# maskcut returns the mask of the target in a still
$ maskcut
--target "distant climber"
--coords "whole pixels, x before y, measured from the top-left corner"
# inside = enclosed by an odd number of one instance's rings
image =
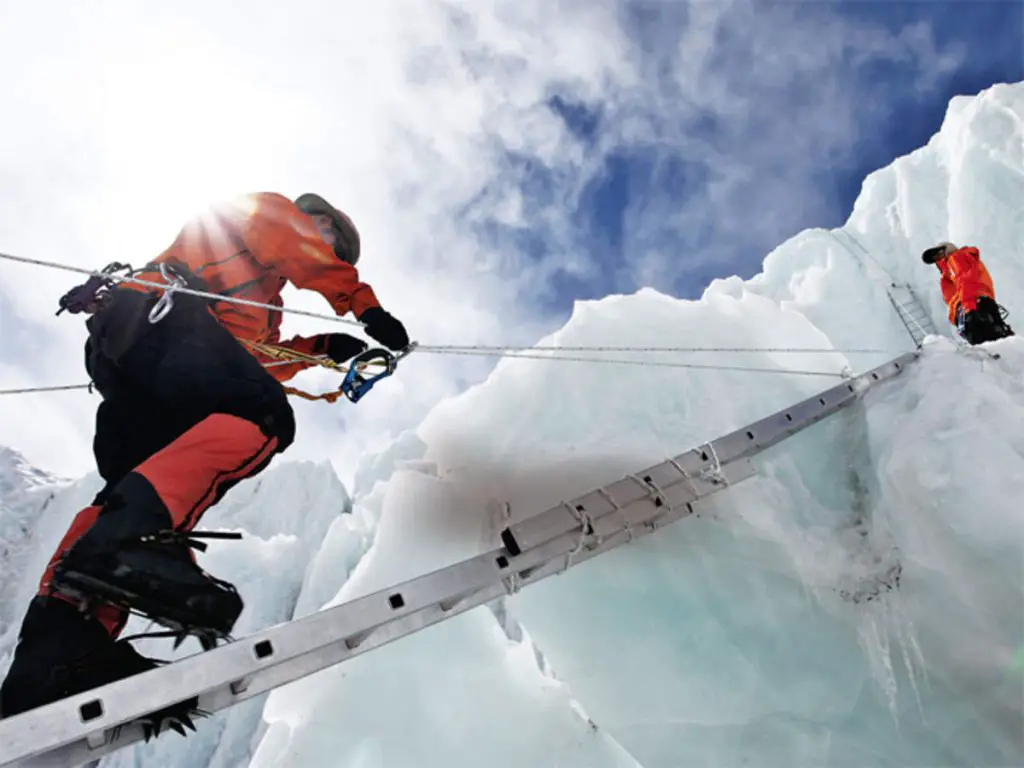
[[[922,261],[926,264],[934,264],[941,274],[940,285],[943,297],[948,309],[949,321],[969,344],[974,345],[1014,335],[1013,329],[1004,321],[1005,310],[996,302],[993,281],[980,256],[978,248],[971,246],[958,247],[952,243],[943,242],[922,252]]]
[[[244,605],[234,586],[200,570],[186,537],[207,510],[239,481],[255,476],[294,441],[294,415],[281,382],[314,362],[264,367],[259,354],[238,342],[268,342],[344,362],[368,348],[365,341],[339,332],[279,341],[280,311],[176,292],[167,315],[151,314],[167,294],[161,289],[123,281],[102,295],[93,277],[62,299],[61,308],[88,314],[85,366],[102,400],[98,408],[93,448],[98,471],[106,484],[92,502],[76,516],[47,566],[23,622],[12,665],[0,689],[0,716],[5,717],[156,667],[119,636],[132,608],[178,631],[220,640],[231,631]],[[286,283],[321,293],[339,317],[351,311],[364,324],[367,335],[394,351],[410,344],[404,325],[381,307],[372,287],[358,279],[360,236],[349,218],[317,195],[305,194],[294,200],[276,193],[255,193],[217,205],[186,223],[169,248],[133,276],[163,285],[180,279],[187,288],[279,307]],[[188,707],[165,714],[189,716]]]

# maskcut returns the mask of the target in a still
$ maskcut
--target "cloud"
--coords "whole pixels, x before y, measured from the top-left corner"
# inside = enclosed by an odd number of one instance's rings
[[[835,221],[836,203],[830,182],[833,172],[855,165],[891,116],[896,102],[928,99],[966,56],[964,49],[949,45],[939,54],[930,26],[918,22],[894,33],[876,24],[844,18],[834,4],[724,2],[665,5],[632,16],[630,32],[644,52],[638,66],[642,86],[603,103],[599,152],[606,157],[614,153],[626,169],[629,198],[624,211],[617,278],[604,289],[629,290],[648,283],[695,296],[711,277],[738,272],[746,275],[759,262],[763,243],[778,243],[813,222]]]
[[[553,168],[578,157],[563,126],[544,105],[553,82],[596,82],[608,71],[607,44],[618,37],[611,14],[581,7],[545,17],[537,9],[506,2],[484,11],[447,4],[385,2],[342,8],[326,1],[293,5],[259,2],[246,7],[185,1],[171,11],[122,3],[55,14],[27,4],[4,11],[0,64],[21,76],[4,80],[4,101],[18,117],[5,140],[0,197],[10,213],[1,230],[3,250],[94,269],[116,259],[139,265],[167,244],[187,214],[218,196],[254,189],[317,190],[349,211],[364,235],[363,275],[416,338],[427,343],[524,342],[551,328],[529,301],[551,265],[533,264],[528,255],[491,249],[485,226],[494,221],[524,231],[544,220],[551,230],[560,226],[551,205],[541,211],[520,189],[514,153]],[[410,359],[391,387],[381,387],[357,406],[296,403],[305,433],[289,456],[332,456],[345,466],[384,430],[413,424],[427,407],[483,372],[485,362],[421,354]],[[2,359],[39,386],[82,380],[80,345],[84,336],[79,318],[51,318],[57,299],[80,276],[4,263],[5,331],[33,317],[39,349],[60,349],[56,360],[6,347]],[[4,436],[44,466],[76,472],[91,466],[88,441],[66,439],[89,433],[96,398],[78,393],[11,397],[0,404]],[[69,422],[67,430],[31,430],[25,408],[58,413]],[[290,290],[287,298],[296,308],[330,312],[322,297]],[[324,323],[286,315],[284,333],[324,330]],[[300,380],[311,389],[337,384],[324,374],[311,373]]]
[[[327,0],[233,4],[182,0],[171,8],[123,1],[53,11],[38,4],[7,5],[0,13],[0,66],[12,74],[0,83],[6,118],[0,161],[0,250],[94,269],[116,259],[139,265],[166,245],[189,213],[224,195],[253,190],[317,191],[351,213],[363,236],[362,275],[424,344],[522,344],[552,330],[564,317],[552,308],[562,282],[630,290],[639,282],[667,288],[750,259],[749,248],[766,235],[787,235],[800,213],[825,211],[813,180],[822,157],[842,163],[858,146],[865,89],[856,72],[881,60],[917,68],[928,87],[924,58],[934,63],[935,42],[920,28],[899,36],[848,23],[812,4],[765,5],[742,2],[643,5],[583,0],[500,0],[488,3],[389,0],[341,4]],[[331,457],[345,476],[362,455],[486,372],[493,361],[422,353],[409,357],[396,377],[357,405],[295,403],[301,431],[287,458]],[[82,381],[80,318],[52,318],[57,299],[79,276],[0,261],[0,335],[31,327],[35,344],[3,347],[0,388],[18,382],[45,385]],[[83,392],[0,399],[0,439],[51,470],[74,475],[90,468],[89,439],[96,398]],[[625,157],[639,187],[621,213],[623,240],[617,249],[599,240],[580,214],[615,156]],[[289,289],[289,306],[329,313],[322,297]],[[286,315],[284,334],[336,329],[316,320]],[[292,382],[316,391],[338,385],[335,378],[311,371]],[[593,124],[588,132],[551,105],[556,96]]]

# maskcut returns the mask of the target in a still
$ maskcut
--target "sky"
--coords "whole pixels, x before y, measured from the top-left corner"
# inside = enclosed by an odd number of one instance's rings
[[[608,0],[401,0],[226,3],[184,0],[166,7],[115,0],[48,5],[0,0],[0,252],[94,269],[116,260],[139,265],[166,246],[189,215],[219,198],[248,191],[319,192],[350,214],[364,242],[360,274],[421,344],[529,344],[560,327],[575,302],[647,286],[693,299],[716,277],[756,275],[767,252],[805,228],[841,226],[867,174],[922,145],[939,129],[950,97],[1024,79],[1024,10],[1010,2],[612,2]],[[432,406],[485,376],[494,359],[417,352],[402,363],[397,374],[356,405],[295,402],[300,434],[286,460],[329,458],[346,480],[361,456],[415,425]],[[82,316],[55,316],[57,298],[83,278],[69,272],[0,260],[0,389],[84,383]],[[92,469],[91,442],[97,395],[73,391],[0,397],[0,440],[54,473],[75,478]],[[286,314],[284,335],[353,329]],[[330,314],[322,296],[288,289],[285,300],[294,308]],[[290,382],[316,392],[337,387],[336,377],[316,370]]]

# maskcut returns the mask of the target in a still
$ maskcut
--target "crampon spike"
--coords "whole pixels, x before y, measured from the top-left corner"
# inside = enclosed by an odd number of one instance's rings
[[[165,727],[176,732],[182,736],[187,738],[187,731],[197,732],[193,718],[199,719],[206,717],[210,714],[202,709],[179,706],[148,715],[138,719],[143,731],[143,735],[146,742],[158,737]]]

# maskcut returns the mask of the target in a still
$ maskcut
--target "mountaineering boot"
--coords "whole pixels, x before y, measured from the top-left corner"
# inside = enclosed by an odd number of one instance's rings
[[[1004,320],[1005,310],[990,297],[980,297],[977,302],[977,307],[975,311],[965,313],[964,317],[960,321],[960,334],[970,344],[975,345],[1015,335],[1013,330]]]
[[[62,594],[85,601],[98,600],[138,612],[182,634],[196,634],[206,647],[211,647],[215,639],[228,637],[244,605],[233,585],[210,576],[197,565],[187,543],[179,543],[180,535],[169,532],[163,535],[153,535],[88,552],[73,549],[55,569],[53,587]]]
[[[189,534],[171,531],[164,507],[150,484],[140,475],[131,473],[104,502],[103,509],[87,532],[77,540],[54,567],[51,587],[63,596],[79,603],[105,602],[140,613],[180,633],[179,641],[187,634],[196,634],[207,649],[229,635],[244,606],[234,586],[211,576],[198,566],[190,548],[206,546],[191,539]]]
[[[35,708],[157,667],[161,662],[142,656],[127,641],[115,641],[99,621],[82,614],[66,601],[37,595],[31,602],[22,627],[12,664],[0,689],[0,717],[7,718]],[[197,711],[198,697],[192,698],[146,716],[142,720],[158,732],[165,719],[170,720],[169,726],[180,732],[178,722],[193,728],[191,717],[204,714]]]

